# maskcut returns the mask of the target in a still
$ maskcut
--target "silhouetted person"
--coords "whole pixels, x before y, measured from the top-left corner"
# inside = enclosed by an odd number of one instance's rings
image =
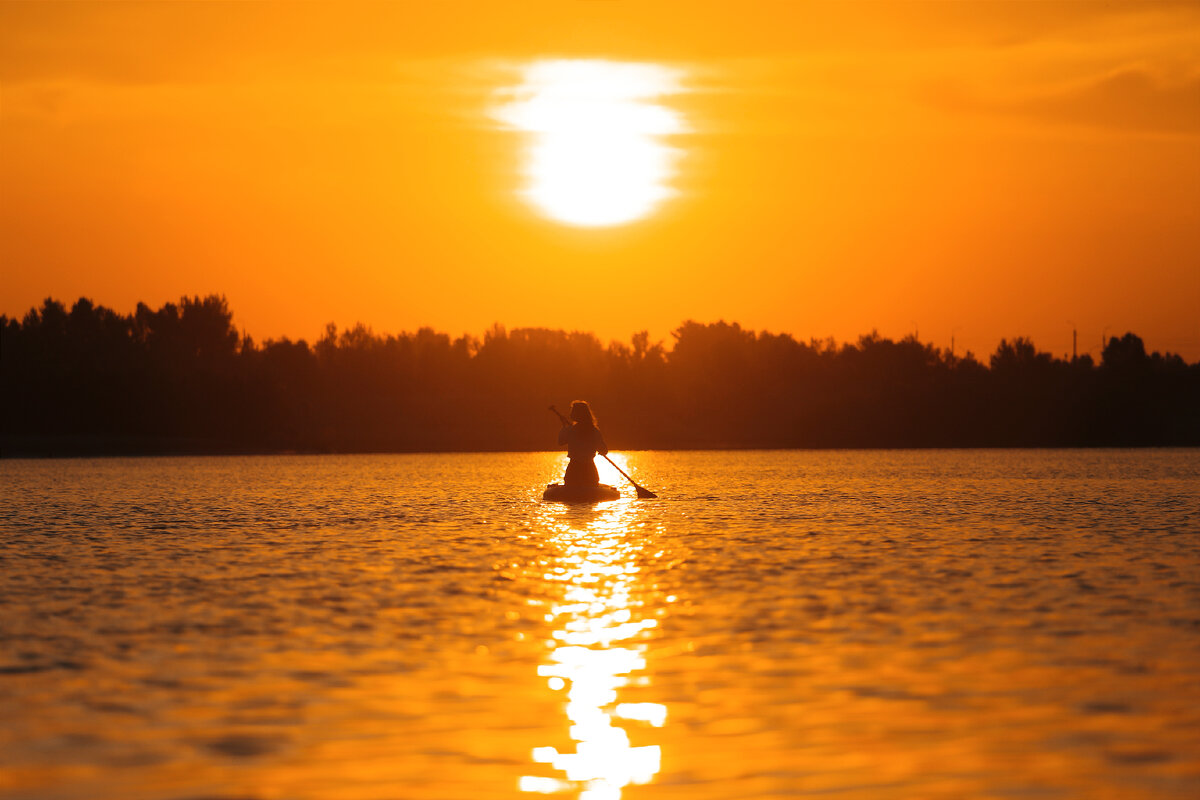
[[[558,440],[560,445],[566,445],[569,459],[564,478],[564,484],[570,486],[593,486],[599,484],[599,478],[594,459],[597,454],[605,455],[609,452],[601,433],[597,427],[594,415],[586,401],[574,401],[571,407],[568,419],[559,415],[563,423]]]

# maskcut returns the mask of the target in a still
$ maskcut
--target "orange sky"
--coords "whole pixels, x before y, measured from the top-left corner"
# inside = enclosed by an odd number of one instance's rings
[[[1069,353],[1074,322],[1082,351],[1096,352],[1102,335],[1134,330],[1153,348],[1200,358],[1200,4],[1184,2],[671,3],[559,0],[515,3],[0,3],[0,312],[19,315],[48,295],[70,302],[83,295],[122,311],[188,294],[224,293],[242,327],[256,337],[317,337],[328,321],[392,332],[428,325],[452,333],[480,333],[493,323],[587,330],[622,340],[643,327],[662,340],[684,319],[737,321],[748,327],[847,340],[873,329],[897,338],[918,329],[921,339],[986,356],[1002,336],[1027,335],[1055,354]],[[682,70],[686,92],[662,100],[688,123],[670,142],[682,152],[672,198],[650,217],[617,228],[575,228],[547,220],[520,199],[523,137],[488,114],[524,64],[540,58],[598,58],[659,63]]]

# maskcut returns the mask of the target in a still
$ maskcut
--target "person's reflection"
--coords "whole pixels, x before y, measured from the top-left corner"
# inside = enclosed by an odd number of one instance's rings
[[[560,554],[543,572],[542,579],[563,585],[562,599],[546,614],[553,630],[553,648],[537,673],[546,678],[551,689],[567,692],[566,714],[575,752],[561,752],[552,746],[533,748],[532,761],[550,765],[566,778],[526,776],[519,779],[522,791],[545,793],[579,791],[581,800],[617,800],[626,785],[647,783],[660,771],[661,753],[659,745],[632,746],[628,732],[617,721],[635,721],[659,728],[666,722],[667,708],[659,703],[620,703],[620,692],[645,665],[639,634],[658,625],[636,592],[638,546],[625,534],[632,510],[628,507],[612,507],[580,527],[559,521],[551,544]]]

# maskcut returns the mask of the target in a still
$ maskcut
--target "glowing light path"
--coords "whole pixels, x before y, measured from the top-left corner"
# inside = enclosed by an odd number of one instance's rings
[[[641,633],[656,627],[659,621],[646,617],[633,585],[640,569],[635,561],[637,547],[624,532],[635,501],[616,503],[581,528],[558,522],[553,544],[560,555],[542,579],[563,586],[562,599],[550,607],[545,619],[551,624],[553,647],[538,671],[551,690],[566,692],[565,714],[569,723],[568,737],[575,742],[574,752],[561,752],[554,747],[535,747],[531,759],[565,774],[565,779],[536,776],[523,776],[518,784],[522,791],[547,794],[578,793],[579,800],[617,800],[627,785],[649,783],[661,768],[661,748],[657,745],[634,746],[625,725],[663,727],[668,712],[664,704],[620,702],[620,689],[636,679],[631,677],[646,668]]]
[[[525,69],[523,84],[502,94],[508,100],[493,111],[495,118],[532,136],[526,166],[529,184],[522,194],[549,218],[575,226],[600,227],[627,223],[646,216],[674,193],[667,183],[673,175],[677,151],[663,142],[662,137],[686,131],[680,114],[653,101],[680,91],[681,72],[657,65],[596,60],[557,60],[536,62]]]

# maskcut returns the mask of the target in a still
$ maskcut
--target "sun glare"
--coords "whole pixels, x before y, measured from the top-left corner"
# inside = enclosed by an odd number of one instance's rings
[[[642,743],[654,739],[653,729],[663,728],[669,718],[667,705],[654,702],[621,702],[636,685],[644,699],[651,691],[645,656],[647,638],[660,627],[657,615],[651,613],[639,563],[647,539],[631,534],[644,507],[628,498],[587,513],[582,524],[578,514],[553,506],[543,508],[551,535],[545,542],[548,560],[541,562],[541,581],[557,588],[558,600],[550,604],[544,619],[552,627],[545,660],[536,670],[550,692],[562,692],[568,747],[564,741],[531,749],[532,763],[549,766],[561,776],[531,775],[519,777],[518,788],[525,793],[568,794],[581,800],[621,800],[625,787],[651,783],[662,768],[662,746]]]
[[[535,62],[523,71],[523,84],[502,93],[506,101],[492,112],[496,119],[531,136],[525,170],[529,183],[522,193],[535,207],[552,219],[575,226],[598,227],[618,225],[647,216],[674,193],[667,183],[673,175],[677,150],[665,144],[662,138],[686,131],[680,114],[654,101],[680,91],[680,71],[657,65],[596,60],[555,60]]]

